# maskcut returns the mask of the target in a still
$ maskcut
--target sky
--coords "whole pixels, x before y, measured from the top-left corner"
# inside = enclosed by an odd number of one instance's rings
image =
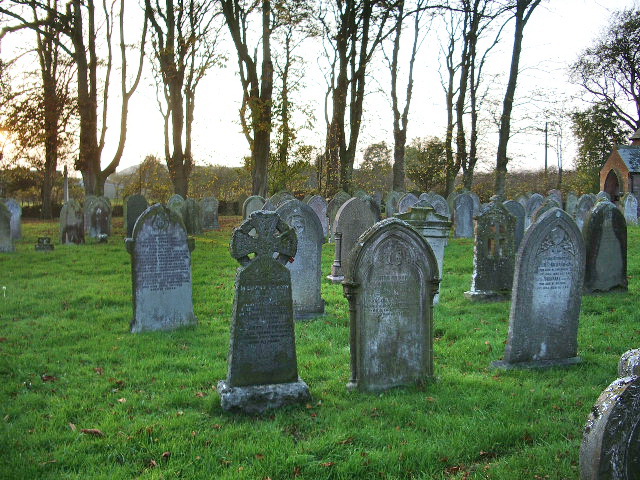
[[[590,45],[607,24],[612,11],[637,5],[640,0],[544,0],[533,13],[525,29],[514,117],[533,117],[521,124],[540,131],[536,133],[516,133],[509,142],[508,155],[513,158],[510,168],[527,169],[543,168],[544,162],[544,124],[546,119],[543,110],[550,100],[565,100],[553,108],[567,110],[582,106],[589,100],[579,88],[569,83],[567,67],[578,58],[579,52]],[[227,41],[223,47],[228,58],[225,68],[213,68],[198,86],[193,134],[193,150],[196,163],[238,166],[249,153],[247,141],[241,131],[238,117],[241,95],[235,52]],[[439,73],[439,43],[446,40],[442,30],[434,26],[425,39],[416,61],[414,92],[408,130],[408,138],[435,136],[443,137],[446,125],[446,113]],[[162,117],[158,111],[153,77],[147,61],[142,83],[131,100],[127,142],[119,170],[138,164],[149,154],[164,156]],[[393,142],[388,73],[380,57],[369,67],[368,92],[365,103],[357,164],[366,145],[382,141],[391,146]],[[322,147],[325,133],[324,108],[325,81],[322,72],[318,45],[308,41],[302,53],[306,60],[304,86],[299,100],[315,114],[314,128],[300,132],[300,138],[307,144]],[[503,34],[503,40],[492,54],[487,70],[492,88],[491,96],[501,102],[511,57],[513,21]],[[565,168],[570,168],[575,157],[575,145],[567,123],[563,128],[561,148],[557,148],[557,137],[550,138],[549,164],[555,164],[560,150]],[[482,140],[480,169],[490,168],[495,160],[496,131],[488,129]],[[104,168],[117,144],[119,104],[115,102],[110,114],[108,144],[103,161]],[[2,47],[3,56],[9,55],[19,39],[4,39]],[[543,100],[530,101],[531,91],[546,91]],[[128,42],[135,40],[133,32]]]

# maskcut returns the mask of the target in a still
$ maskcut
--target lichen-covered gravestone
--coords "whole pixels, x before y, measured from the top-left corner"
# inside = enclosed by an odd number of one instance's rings
[[[65,244],[69,243],[80,244],[85,242],[84,227],[84,216],[82,208],[77,200],[73,199],[69,199],[63,206],[60,213],[61,244]]]
[[[335,225],[335,221],[337,213],[344,203],[352,197],[344,191],[340,191],[334,195],[334,197],[328,202],[327,209],[327,214],[329,226],[330,241],[334,241]]]
[[[344,278],[350,251],[355,245],[360,235],[379,220],[378,216],[378,212],[369,200],[353,197],[342,205],[336,216],[334,228],[334,233],[336,245],[334,263],[333,261],[331,273],[327,278],[336,283],[341,282]]]
[[[324,301],[321,296],[321,288],[322,274],[321,267],[322,245],[325,239],[319,219],[310,206],[298,200],[291,200],[278,207],[276,212],[282,220],[295,230],[297,238],[297,253],[293,262],[286,263],[291,275],[292,294],[295,318],[304,319],[324,313]]]
[[[243,204],[242,211],[243,219],[247,219],[253,211],[261,210],[264,205],[265,201],[263,197],[256,195],[248,197]]]
[[[513,284],[514,267],[516,250],[515,245],[515,231],[516,219],[505,207],[497,197],[492,197],[491,203],[485,208],[481,214],[475,217],[474,267],[470,291],[464,293],[465,297],[472,300],[489,301],[500,301],[508,298]]]
[[[133,303],[134,315],[131,325],[131,333],[160,330],[169,330],[198,323],[193,311],[192,289],[191,252],[195,246],[193,239],[189,239],[181,217],[171,209],[160,204],[155,204],[143,212],[136,221],[131,238],[125,239],[127,249],[131,256],[133,291]]]
[[[583,229],[583,236],[585,241],[586,257],[586,264],[584,286],[585,292],[606,291],[614,289],[627,290],[627,228],[624,216],[612,202],[602,201],[597,203],[588,216]]]
[[[236,277],[227,379],[219,382],[218,387],[223,409],[253,414],[294,403],[302,403],[311,400],[307,384],[299,378],[296,355],[290,271],[284,266],[296,255],[297,245],[295,230],[290,227],[274,212],[256,211],[233,232],[231,243],[231,255],[241,263]]]
[[[381,221],[362,235],[352,253],[346,278],[343,284],[345,297],[349,300],[351,316],[351,378],[347,388],[368,391],[377,391],[399,386],[421,383],[433,375],[433,334],[432,327],[433,309],[433,298],[438,289],[439,276],[436,258],[425,239],[406,223],[396,218]]]
[[[557,203],[559,208],[563,208],[563,202],[562,193],[560,190],[556,189],[552,189],[547,192],[547,196],[553,198]]]
[[[217,199],[213,196],[209,196],[202,199],[200,203],[201,215],[201,225],[204,230],[216,230],[220,228],[218,216],[219,203]]]
[[[323,235],[326,238],[329,232],[328,230],[329,226],[327,214],[327,209],[328,205],[324,197],[319,195],[315,195],[310,197],[307,203],[312,210],[314,211],[320,222],[322,227]]]
[[[557,207],[544,213],[540,218],[526,233],[516,259],[508,338],[503,360],[492,363],[495,368],[531,368],[573,364],[579,362],[577,355],[578,320],[581,306],[585,259],[585,252],[582,236],[575,223],[565,212]]]
[[[565,204],[565,206],[564,210],[573,218],[575,218],[575,213],[577,208],[578,198],[576,194],[572,192],[569,192],[566,199]]]
[[[640,376],[627,376],[616,380],[603,391],[590,413],[585,428],[579,456],[580,480],[637,480],[640,476]]]
[[[602,200],[611,201],[611,197],[609,193],[604,191],[600,191],[596,196],[596,202],[600,200]]]
[[[562,208],[561,203],[560,205],[555,197],[549,196],[542,203],[533,213],[531,216],[531,224],[536,222],[540,217],[544,213],[549,210],[553,208]]]
[[[431,206],[432,206],[437,214],[445,216],[449,219],[451,219],[451,213],[448,202],[441,196],[434,192],[429,192],[427,193],[422,193],[419,198],[421,201],[425,201]]]
[[[474,226],[473,221],[475,206],[473,196],[467,191],[463,191],[454,197],[453,201],[454,205],[454,236],[457,238],[473,238],[474,232]]]
[[[621,201],[621,204],[627,225],[638,225],[638,201],[636,197],[633,193],[629,192],[624,195]]]
[[[295,196],[289,192],[285,190],[281,190],[273,195],[267,200],[262,208],[264,210],[270,211],[274,211],[281,205],[288,201],[295,199]]]
[[[183,219],[188,235],[198,235],[203,233],[202,224],[202,214],[199,202],[192,198],[188,198],[184,201],[183,210]]]
[[[415,205],[419,201],[418,197],[411,193],[407,193],[398,201],[398,208],[397,213],[404,213],[408,211],[411,206]]]
[[[88,209],[85,206],[85,219],[88,213],[89,220],[88,233],[91,238],[99,238],[111,235],[111,215],[112,217],[111,203],[109,199],[105,197],[94,197],[90,203]]]
[[[127,198],[125,206],[125,225],[127,234],[127,238],[131,237],[133,232],[133,228],[137,219],[148,207],[148,203],[145,197],[140,194],[134,194]]]
[[[14,199],[10,198],[3,201],[11,214],[11,235],[14,240],[18,240],[22,238],[21,221],[22,213],[22,209],[19,203]]]
[[[404,195],[404,193],[396,191],[389,191],[385,198],[385,209],[387,218],[393,217],[398,211],[398,204],[400,200]]]
[[[185,200],[182,196],[178,194],[174,194],[168,199],[166,206],[180,216],[184,223],[184,214]]]
[[[591,194],[583,194],[578,200],[575,213],[574,218],[579,229],[582,231],[584,226],[585,221],[591,209],[594,207],[596,199],[595,195]]]
[[[619,361],[618,368],[618,377],[620,378],[628,376],[640,376],[640,349],[633,349],[624,353],[621,357]]]
[[[535,211],[541,206],[544,201],[544,197],[541,194],[535,193],[528,198],[527,203],[526,209],[525,228],[526,231],[532,223],[532,218]]]
[[[525,227],[525,216],[526,218],[525,210],[521,203],[513,200],[508,200],[503,203],[504,206],[509,212],[512,215],[516,218],[515,233],[515,252],[517,252],[524,236]]]
[[[11,234],[11,213],[4,203],[0,202],[0,252],[13,252],[15,249],[13,241]]]

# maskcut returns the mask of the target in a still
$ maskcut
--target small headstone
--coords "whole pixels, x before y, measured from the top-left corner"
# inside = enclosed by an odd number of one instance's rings
[[[265,200],[262,196],[254,195],[249,197],[245,200],[243,204],[242,211],[243,219],[247,219],[253,211],[261,210],[264,205]]]
[[[628,282],[627,277],[627,229],[624,217],[612,202],[602,201],[597,203],[588,216],[583,229],[583,236],[585,241],[586,257],[586,264],[584,286],[585,292],[606,291],[614,289],[626,290]]]
[[[638,445],[640,444],[640,376],[627,376],[616,380],[603,391],[590,413],[585,428],[579,456],[580,480],[637,480],[640,476],[640,457]]]
[[[334,262],[332,266],[331,275],[327,276],[333,283],[340,283],[344,278],[344,273],[346,270],[350,251],[354,247],[360,236],[370,227],[378,221],[378,212],[374,208],[371,202],[361,199],[357,197],[353,197],[342,205],[336,216],[334,231],[336,245]]]
[[[526,210],[525,227],[526,231],[532,223],[532,218],[535,211],[541,206],[544,201],[544,197],[537,193],[533,193],[529,198],[527,202]]]
[[[220,228],[218,216],[219,204],[218,200],[213,196],[202,198],[200,203],[201,215],[201,225],[204,230],[216,230]]]
[[[622,355],[619,361],[618,368],[618,377],[620,378],[630,376],[640,376],[640,349],[634,349],[626,352]]]
[[[526,233],[516,259],[508,338],[503,360],[492,364],[498,368],[531,368],[573,364],[579,362],[577,355],[578,322],[581,304],[585,259],[584,240],[574,221],[561,209],[555,208],[546,212]]]
[[[377,206],[378,210],[382,211],[383,193],[379,191],[376,191],[372,196],[373,200]]]
[[[542,203],[533,213],[531,217],[531,224],[535,223],[542,214],[549,210],[553,208],[562,208],[561,206],[554,197],[547,197]]]
[[[393,217],[398,211],[398,204],[400,200],[404,195],[404,193],[396,191],[389,191],[385,198],[385,209],[387,218]]]
[[[406,193],[400,200],[398,203],[398,213],[404,213],[408,211],[411,206],[415,205],[419,201],[418,197],[411,193]]]
[[[85,207],[85,219],[88,212],[89,223],[88,233],[91,238],[99,239],[103,236],[109,236],[111,233],[111,202],[105,197],[94,197],[91,202],[87,211],[87,207]]]
[[[193,312],[192,289],[191,252],[195,245],[188,237],[181,218],[176,212],[160,204],[155,204],[147,209],[137,220],[131,238],[125,239],[127,249],[131,256],[133,291],[133,305],[134,315],[131,325],[131,333],[160,330],[170,330],[184,326],[194,325],[198,322]]]
[[[198,235],[203,233],[202,224],[202,214],[200,205],[194,198],[188,198],[184,201],[183,208],[183,219],[188,235]]]
[[[570,192],[567,196],[565,203],[565,211],[573,218],[575,218],[576,209],[577,209],[578,198],[576,194],[572,192]]]
[[[184,204],[185,200],[182,196],[178,194],[174,194],[168,199],[166,206],[174,212],[179,215],[184,223]]]
[[[231,243],[231,253],[242,265],[238,270],[236,278],[227,379],[218,383],[222,409],[252,414],[294,403],[303,403],[310,400],[309,387],[298,377],[293,315],[293,307],[290,274],[284,264],[295,256],[297,248],[296,233],[274,212],[256,211],[233,232]]]
[[[470,291],[464,293],[465,297],[472,300],[491,301],[498,301],[508,299],[513,282],[515,255],[515,234],[516,218],[511,214],[497,197],[493,197],[491,203],[475,219],[474,267]]]
[[[590,211],[595,205],[595,195],[591,194],[583,194],[579,199],[577,204],[575,213],[574,217],[578,228],[582,231],[587,217]]]
[[[560,190],[556,189],[552,189],[547,192],[547,196],[553,198],[556,202],[560,208],[564,207],[563,206],[563,202],[562,193]]]
[[[446,216],[449,219],[451,219],[451,213],[447,201],[441,196],[434,192],[430,192],[426,193],[422,193],[418,199],[425,201],[432,206],[437,214]]]
[[[524,232],[525,218],[526,217],[525,210],[521,203],[513,200],[508,200],[503,203],[504,206],[509,212],[512,215],[516,218],[515,233],[515,252],[517,252],[524,236]]]
[[[133,232],[133,228],[137,219],[148,207],[148,203],[145,197],[140,194],[134,194],[127,198],[125,206],[125,222],[127,238],[131,237]]]
[[[282,220],[295,230],[297,238],[297,253],[294,261],[286,264],[290,272],[294,314],[297,319],[304,319],[324,313],[324,301],[321,296],[322,268],[322,245],[325,239],[320,222],[316,214],[310,206],[298,200],[291,200],[278,207],[276,212]]]
[[[73,199],[69,199],[63,206],[60,213],[61,244],[65,244],[69,243],[80,244],[85,242],[84,227],[84,216],[82,208],[77,200]]]
[[[624,195],[621,202],[621,205],[627,225],[638,225],[638,201],[635,195],[629,192]]]
[[[269,211],[274,211],[280,206],[286,202],[296,198],[288,191],[283,190],[276,193],[269,198],[265,203],[262,209]]]
[[[346,279],[343,283],[345,297],[349,300],[351,315],[351,378],[347,388],[365,391],[377,391],[399,386],[421,383],[433,375],[433,356],[432,303],[439,284],[437,261],[430,247],[423,237],[408,225],[396,217],[379,222],[362,236],[351,254]]]
[[[600,200],[602,200],[611,201],[611,197],[609,193],[604,191],[600,191],[596,196],[596,202]]]
[[[22,209],[19,203],[14,199],[10,198],[3,201],[11,214],[11,235],[13,240],[18,240],[22,238],[21,221],[22,213]]]
[[[37,242],[35,246],[35,250],[38,251],[50,251],[54,250],[54,246],[51,242],[51,238],[49,237],[38,237]]]
[[[467,191],[463,191],[454,197],[454,236],[457,238],[473,238],[474,230],[473,220],[475,208],[474,200],[471,194]]]
[[[324,238],[327,238],[329,231],[328,232],[329,224],[327,214],[327,209],[328,205],[326,201],[321,195],[315,195],[310,197],[307,203],[309,206],[315,213],[319,220],[322,227],[323,234]]]
[[[446,216],[438,214],[432,206],[428,205],[426,201],[420,200],[415,206],[410,208],[408,212],[401,214],[396,214],[396,217],[407,223],[426,239],[436,258],[438,265],[438,270],[442,279],[444,272],[444,265],[445,247],[447,247],[450,230],[452,224]],[[439,292],[434,297],[434,305],[439,304]],[[419,205],[425,201],[425,206]]]
[[[340,191],[328,202],[327,209],[327,214],[329,226],[330,241],[334,241],[334,234],[335,218],[338,211],[346,201],[347,201],[352,197],[344,191]]]
[[[11,252],[15,251],[13,240],[11,233],[11,213],[7,207],[3,202],[0,202],[0,252]]]
[[[94,207],[94,203],[97,202],[98,197],[94,195],[86,195],[83,206],[84,224],[85,232],[89,234],[89,230],[91,221],[91,212],[93,212]]]

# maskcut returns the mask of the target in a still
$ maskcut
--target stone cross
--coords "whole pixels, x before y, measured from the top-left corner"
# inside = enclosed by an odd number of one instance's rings
[[[250,216],[250,221],[246,221],[234,231],[231,243],[231,254],[241,265],[246,266],[256,257],[271,256],[277,253],[276,259],[283,265],[292,260],[295,255],[297,247],[297,238],[294,231],[276,214],[269,215],[265,214]]]

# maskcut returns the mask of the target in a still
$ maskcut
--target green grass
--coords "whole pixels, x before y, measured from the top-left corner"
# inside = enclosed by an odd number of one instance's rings
[[[617,361],[623,352],[636,346],[640,326],[636,300],[638,293],[640,228],[629,228],[629,292],[584,297],[578,348],[584,363],[571,368],[540,371],[492,371],[489,363],[502,357],[508,326],[509,303],[471,304],[462,295],[470,287],[473,249],[471,240],[452,240],[447,248],[440,303],[435,312],[435,363],[437,378],[423,386],[395,389],[378,395],[346,391],[349,374],[348,308],[341,286],[323,282],[327,314],[296,326],[299,374],[309,384],[314,400],[308,405],[290,407],[256,418],[223,413],[215,386],[225,375],[236,263],[228,253],[229,231],[238,218],[223,218],[223,231],[199,235],[193,255],[193,294],[199,327],[166,333],[128,334],[132,314],[130,260],[124,247],[121,222],[107,244],[57,245],[54,252],[34,252],[36,236],[49,235],[58,241],[57,223],[26,223],[16,253],[0,255],[0,287],[6,287],[0,303],[0,479],[117,479],[140,478],[317,479],[390,478],[454,479],[578,479],[577,461],[584,423],[598,395],[616,376]],[[324,245],[323,272],[329,273],[334,245]],[[81,429],[99,429],[105,436],[82,433]]]

